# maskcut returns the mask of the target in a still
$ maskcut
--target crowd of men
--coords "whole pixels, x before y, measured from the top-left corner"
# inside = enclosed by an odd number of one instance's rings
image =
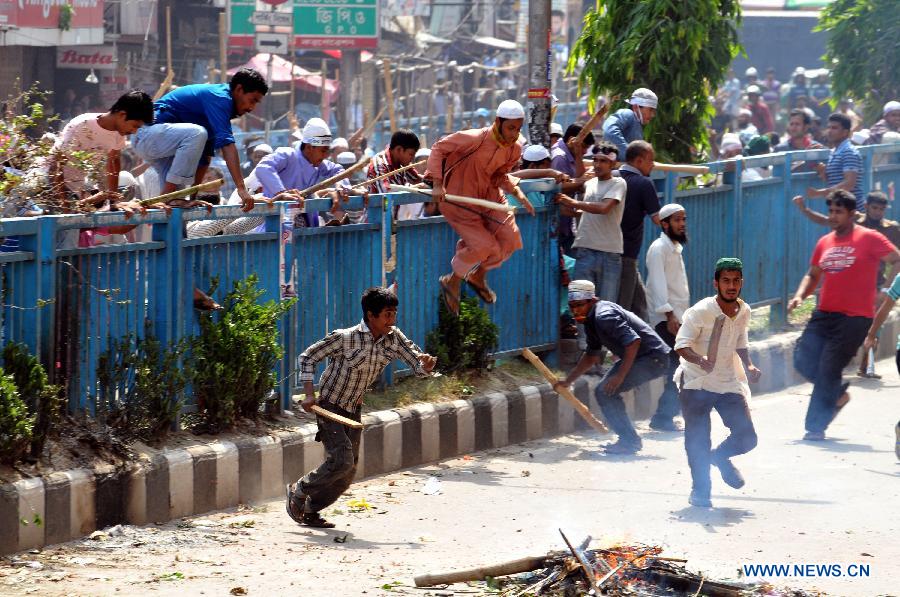
[[[551,125],[552,147],[528,146],[520,134],[526,114],[519,101],[504,100],[484,127],[450,133],[425,149],[413,131],[398,130],[380,152],[368,151],[359,135],[336,139],[326,121],[313,117],[295,130],[292,145],[275,149],[261,142],[249,144],[242,162],[230,122],[256,108],[269,91],[264,77],[252,69],[242,69],[226,84],[187,85],[154,100],[137,89],[122,96],[107,112],[76,115],[63,129],[41,173],[59,196],[59,203],[136,213],[151,208],[208,208],[221,200],[250,212],[257,202],[290,201],[289,225],[296,228],[364,223],[367,210],[346,208],[349,196],[388,192],[394,185],[423,191],[423,203],[402,206],[393,216],[404,220],[441,214],[460,237],[447,274],[435,282],[450,313],[458,313],[463,283],[487,304],[498,300],[486,277],[523,245],[507,195],[532,215],[535,210],[517,183],[524,178],[553,178],[560,186],[558,239],[565,270],[571,270],[567,291],[570,314],[578,324],[568,331],[581,339],[585,355],[561,384],[566,385],[603,363],[606,350],[614,357],[598,386],[596,399],[618,440],[604,448],[608,454],[630,455],[642,450],[641,440],[626,412],[621,392],[661,377],[666,387],[649,426],[659,431],[684,432],[693,479],[692,505],[709,506],[710,466],[717,466],[727,484],[739,488],[745,482],[730,458],[753,449],[757,441],[747,406],[750,385],[762,375],[750,360],[748,338],[750,307],[740,299],[744,268],[739,257],[720,258],[710,275],[716,294],[692,304],[682,253],[688,241],[686,208],[677,204],[661,205],[651,175],[656,160],[653,145],[644,138],[644,128],[655,116],[659,100],[649,88],[635,89],[624,108],[609,115],[599,131],[584,131],[581,123]],[[809,132],[812,121],[821,117],[808,103],[826,93],[817,87],[803,87],[809,73],[798,71],[787,89],[768,75],[760,82],[751,68],[745,90],[731,78],[717,99],[728,116],[719,146],[722,157],[769,152],[772,144],[762,133],[773,133],[786,110],[788,138],[778,150],[832,147],[828,163],[800,162],[795,166],[817,172],[825,186],[807,189],[806,198],[826,197],[828,216],[810,210],[801,196],[794,201],[807,217],[833,229],[816,245],[807,276],[801,282],[791,309],[822,286],[818,307],[797,345],[796,368],[814,383],[804,440],[821,441],[830,422],[851,398],[841,372],[863,343],[871,347],[892,303],[900,294],[899,274],[875,315],[879,290],[888,280],[880,263],[900,263],[900,228],[883,218],[888,199],[883,193],[862,194],[862,163],[852,141],[857,118],[850,108],[824,115],[827,129],[821,140]],[[80,231],[57,239],[61,248],[141,240],[140,225]],[[261,216],[191,221],[185,233],[190,237],[250,233],[265,225]],[[885,104],[882,119],[872,126],[865,142],[889,141],[900,125],[900,101]],[[229,197],[167,197],[175,190],[222,178],[234,187]],[[646,255],[647,281],[643,281],[638,263],[647,217],[661,230]],[[713,451],[710,445],[710,410],[717,409],[732,435]],[[85,152],[104,156],[104,166],[88,180],[71,158]],[[307,199],[330,197],[332,207],[324,213],[306,209]],[[211,298],[194,289],[195,306],[204,310],[220,308]],[[43,207],[27,202],[14,215],[40,215]],[[340,412],[357,417],[362,394]],[[218,151],[228,174],[210,165]],[[407,358],[414,362],[421,354],[411,347]],[[745,168],[743,176],[766,176]],[[316,512],[294,511],[295,518]],[[826,83],[818,72],[815,85]],[[283,282],[290,293],[290,274]],[[682,412],[684,429],[675,419]]]

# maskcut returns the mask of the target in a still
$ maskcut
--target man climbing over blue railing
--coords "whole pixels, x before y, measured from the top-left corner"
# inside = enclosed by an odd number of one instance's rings
[[[268,85],[260,73],[251,69],[240,69],[227,84],[200,84],[183,86],[168,93],[155,102],[154,125],[141,129],[134,137],[134,146],[136,153],[155,168],[164,184],[162,190],[163,195],[201,182],[215,152],[220,150],[239,194],[245,211],[251,210],[254,204],[253,195],[246,189],[241,171],[241,164],[231,125],[231,120],[253,111],[268,92]],[[174,207],[190,207],[210,204],[175,198],[168,204]]]

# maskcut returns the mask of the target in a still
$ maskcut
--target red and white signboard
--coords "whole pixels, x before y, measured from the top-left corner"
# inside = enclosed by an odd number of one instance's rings
[[[86,69],[109,70],[116,68],[116,55],[112,46],[59,46],[57,50],[57,57],[56,64],[58,69]]]
[[[61,5],[68,5],[72,7],[72,13],[69,25],[70,29],[85,28],[103,28],[104,0],[0,0],[0,25],[10,25],[20,28],[59,29]]]

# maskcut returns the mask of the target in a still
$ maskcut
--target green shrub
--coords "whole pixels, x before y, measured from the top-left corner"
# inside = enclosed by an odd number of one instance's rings
[[[258,278],[253,274],[244,280],[236,282],[223,303],[224,308],[216,321],[214,313],[202,314],[200,323],[201,333],[192,343],[191,355],[194,363],[193,389],[197,402],[196,428],[215,433],[231,427],[239,417],[256,418],[261,405],[269,398],[276,384],[275,368],[284,352],[278,340],[278,323],[296,300],[276,302],[271,300],[264,304],[257,303],[264,292],[257,287]]]
[[[490,362],[489,355],[497,346],[499,339],[499,328],[493,323],[484,309],[480,307],[478,299],[471,297],[461,300],[458,318],[451,314],[442,300],[440,302],[438,327],[426,336],[426,351],[438,358],[438,370],[445,373],[468,369],[482,370],[487,368]]]
[[[38,458],[42,452],[47,438],[57,427],[61,417],[62,399],[59,387],[49,384],[48,377],[44,368],[36,357],[30,353],[27,345],[19,343],[10,343],[5,346],[2,353],[4,370],[11,376],[21,398],[33,419],[31,446],[31,455]]]
[[[108,423],[124,436],[150,440],[164,437],[176,421],[183,405],[183,393],[192,375],[191,367],[185,356],[189,343],[183,340],[165,347],[147,328],[144,338],[137,340],[131,335],[113,343],[112,347],[99,357],[97,375],[100,382],[100,398],[97,402],[98,413],[105,413]]]
[[[34,417],[29,414],[25,402],[21,399],[11,376],[5,374],[0,369],[0,462],[11,465],[20,459],[26,452],[31,441]]]

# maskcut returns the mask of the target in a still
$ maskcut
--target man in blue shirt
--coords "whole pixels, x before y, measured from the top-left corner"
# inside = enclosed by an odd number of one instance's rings
[[[841,189],[853,194],[857,204],[857,212],[865,212],[865,199],[863,195],[861,180],[862,168],[862,160],[858,151],[850,142],[852,122],[849,117],[841,113],[835,112],[828,117],[828,126],[826,131],[829,143],[833,147],[831,155],[827,164],[818,164],[816,168],[821,178],[826,181],[827,187],[819,189],[812,187],[807,188],[807,197],[826,197],[836,190]]]
[[[240,196],[245,211],[252,209],[254,201],[244,184],[239,156],[231,126],[231,120],[253,111],[268,91],[268,85],[261,74],[251,69],[241,69],[232,78],[229,84],[204,84],[184,86],[170,92],[155,102],[155,117],[153,126],[143,127],[134,137],[135,152],[155,168],[164,184],[161,192],[165,194],[201,182],[216,150],[220,150]],[[184,200],[175,200],[168,203],[176,207],[192,205]]]
[[[620,169],[620,176],[626,181],[627,189],[622,219],[620,224],[623,238],[622,269],[618,300],[618,304],[647,321],[648,315],[646,292],[638,266],[638,257],[643,241],[645,215],[649,216],[655,225],[660,226],[659,212],[661,208],[656,189],[649,176],[654,166],[655,153],[652,146],[645,141],[634,141],[629,144],[625,154],[626,163]]]
[[[624,157],[628,143],[643,139],[643,127],[651,121],[655,116],[658,104],[658,99],[655,93],[645,88],[638,88],[633,93],[631,98],[625,101],[632,107],[618,110],[607,118],[603,124],[604,138],[618,147],[620,160]]]
[[[641,449],[642,443],[627,413],[621,393],[663,376],[670,375],[670,348],[654,331],[650,326],[635,315],[612,302],[599,300],[595,295],[595,285],[588,280],[575,280],[568,285],[569,307],[576,321],[584,324],[588,349],[565,379],[557,381],[553,387],[568,386],[600,361],[604,348],[620,358],[607,372],[597,385],[596,398],[610,427],[618,436],[618,441],[605,447],[606,454],[634,454]]]

